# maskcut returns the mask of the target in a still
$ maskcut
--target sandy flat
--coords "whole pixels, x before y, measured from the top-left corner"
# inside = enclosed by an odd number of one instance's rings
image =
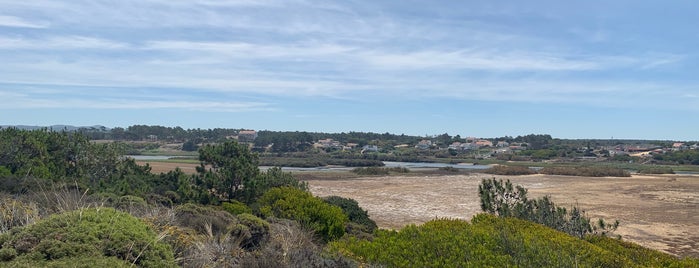
[[[499,178],[508,179],[529,189],[529,197],[536,197],[550,195],[556,204],[567,207],[577,205],[585,210],[588,216],[594,218],[601,217],[611,221],[617,219],[622,223],[615,234],[621,235],[623,239],[676,255],[699,257],[699,176],[673,175],[645,176],[636,176],[629,178],[604,178],[534,175],[527,176],[495,176]],[[476,174],[448,176],[403,176],[369,177],[335,180],[309,180],[311,191],[318,196],[336,195],[355,199],[382,228],[400,228],[409,224],[419,224],[438,217],[469,219],[480,211],[477,189],[481,179],[493,177],[492,175]]]

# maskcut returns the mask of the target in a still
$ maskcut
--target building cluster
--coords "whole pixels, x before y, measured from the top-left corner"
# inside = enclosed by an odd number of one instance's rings
[[[651,144],[620,145],[604,148],[604,149],[608,151],[610,156],[621,155],[640,156],[638,157],[648,156],[654,154],[660,154],[670,152],[680,151],[687,150],[694,150],[699,149],[699,144],[694,144],[690,145],[685,143],[679,142],[675,142],[669,147],[665,147],[657,145]]]
[[[355,143],[344,143],[344,144],[339,141],[334,140],[330,138],[326,138],[328,139],[323,139],[319,140],[313,144],[313,147],[319,149],[333,149],[346,151],[350,150],[354,150],[358,148],[359,144]],[[360,148],[362,152],[376,152],[380,149],[375,145],[366,145]]]
[[[238,135],[226,136],[227,139],[233,139],[238,141],[239,142],[246,142],[253,143],[258,136],[258,135],[257,131],[253,130],[241,130],[236,134]]]

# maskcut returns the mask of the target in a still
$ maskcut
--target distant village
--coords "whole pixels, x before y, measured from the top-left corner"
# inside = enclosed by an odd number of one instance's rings
[[[432,139],[426,138],[413,143],[402,143],[383,147],[372,143],[363,145],[352,142],[343,142],[329,138],[319,139],[312,142],[311,148],[328,151],[347,151],[363,153],[388,152],[395,150],[413,149],[420,151],[446,151],[458,153],[472,153],[478,158],[494,158],[500,155],[508,155],[517,154],[529,150],[536,150],[542,148],[533,148],[531,143],[523,142],[509,142],[504,140],[467,137],[461,140],[448,143],[440,143]],[[586,153],[573,157],[578,160],[596,161],[618,156],[627,156],[643,158],[649,158],[656,154],[699,149],[699,143],[672,142],[666,146],[648,143],[642,144],[618,144],[610,146],[595,146],[575,148],[577,150]],[[228,137],[242,142],[247,142],[252,144],[258,136],[257,130],[242,130],[236,135]],[[274,145],[270,143],[267,148]]]

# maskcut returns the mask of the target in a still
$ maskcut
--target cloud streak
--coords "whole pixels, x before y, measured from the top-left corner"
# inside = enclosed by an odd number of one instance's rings
[[[0,15],[0,27],[5,27],[28,28],[45,28],[49,27],[49,24],[45,22],[40,22],[27,20],[19,17],[12,16],[8,16]]]
[[[0,15],[0,73],[0,85],[21,86],[23,91],[0,91],[0,96],[13,102],[1,109],[67,109],[74,106],[92,109],[173,109],[187,111],[278,111],[280,106],[269,99],[292,102],[302,99],[361,103],[373,98],[378,102],[426,100],[437,108],[443,100],[487,101],[497,103],[573,104],[588,107],[631,107],[641,105],[672,109],[695,110],[696,100],[696,92],[693,75],[680,69],[691,65],[693,52],[654,44],[646,46],[634,39],[642,33],[605,26],[611,22],[574,20],[566,17],[580,15],[565,8],[552,13],[545,8],[523,8],[518,4],[445,3],[441,5],[409,6],[367,1],[334,2],[306,0],[226,1],[187,1],[183,0],[65,1],[36,0],[3,4],[7,15]],[[178,93],[176,98],[139,98],[144,91],[154,96]],[[30,86],[47,91],[56,90],[64,95],[25,90]]]
[[[103,110],[107,109],[118,110],[140,110],[169,109],[199,111],[212,112],[238,112],[261,111],[272,111],[276,110],[272,104],[263,102],[249,102],[197,100],[140,100],[138,95],[131,98],[118,99],[112,98],[100,98],[96,96],[71,97],[59,99],[54,97],[30,95],[26,94],[18,94],[0,91],[0,96],[4,98],[5,103],[0,110],[21,109],[88,109]]]

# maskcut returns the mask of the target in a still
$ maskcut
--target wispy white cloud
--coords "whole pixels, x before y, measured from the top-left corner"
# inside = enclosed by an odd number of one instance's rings
[[[56,49],[63,50],[96,49],[103,49],[107,50],[112,49],[124,49],[129,47],[129,45],[125,43],[106,39],[83,36],[53,36],[51,37],[30,39],[24,38],[14,38],[0,37],[0,49],[15,49],[38,50],[46,49],[47,50],[52,50]]]
[[[601,69],[608,67],[589,59],[566,59],[564,55],[556,55],[532,52],[524,53],[499,53],[492,51],[440,51],[427,50],[423,51],[404,53],[386,53],[374,51],[362,54],[362,58],[371,65],[382,68],[396,69],[432,69],[436,68],[488,70],[505,70],[520,71],[535,70],[560,71]]]
[[[201,111],[220,112],[270,111],[277,110],[272,104],[263,102],[227,101],[187,100],[141,100],[140,97],[125,99],[100,98],[97,96],[70,97],[58,98],[47,96],[41,96],[20,94],[16,94],[0,91],[0,96],[2,96],[5,102],[0,108],[1,109],[97,109],[136,110],[163,109],[171,109]]]
[[[637,50],[622,53],[602,50],[589,50],[546,34],[521,31],[510,21],[491,23],[487,18],[504,17],[516,21],[522,12],[516,8],[485,8],[472,12],[432,7],[435,17],[420,17],[381,8],[382,3],[364,2],[333,2],[265,0],[216,1],[156,0],[150,1],[124,0],[116,4],[110,1],[58,1],[39,0],[9,3],[8,9],[18,11],[16,16],[0,16],[0,25],[14,25],[18,27],[45,26],[60,29],[49,33],[0,35],[0,82],[94,87],[111,86],[134,90],[141,87],[186,88],[194,95],[203,92],[258,94],[262,96],[300,96],[324,98],[360,98],[365,95],[380,96],[454,97],[464,99],[489,100],[600,103],[599,98],[610,99],[619,95],[631,95],[647,85],[646,81],[626,82],[627,73],[649,71],[670,66],[686,59],[678,53],[649,53]],[[613,32],[602,27],[563,27],[565,31],[591,43],[603,43],[615,37]],[[661,83],[660,89],[673,88],[674,82]],[[38,13],[37,18],[19,15]],[[450,17],[450,11],[464,17]],[[183,104],[177,105],[184,109],[193,109]],[[217,107],[216,100],[207,106]],[[151,103],[153,107],[165,104]]]
[[[50,27],[48,23],[40,21],[33,21],[24,19],[19,17],[11,16],[0,15],[0,27],[6,27],[29,28],[45,28]]]
[[[357,48],[329,43],[318,43],[296,44],[279,45],[263,44],[256,44],[241,42],[203,42],[181,41],[169,41],[149,41],[143,48],[147,50],[157,50],[168,51],[172,53],[176,53],[188,51],[196,51],[213,54],[220,56],[228,56],[258,58],[270,58],[305,57],[312,58],[349,53]]]

